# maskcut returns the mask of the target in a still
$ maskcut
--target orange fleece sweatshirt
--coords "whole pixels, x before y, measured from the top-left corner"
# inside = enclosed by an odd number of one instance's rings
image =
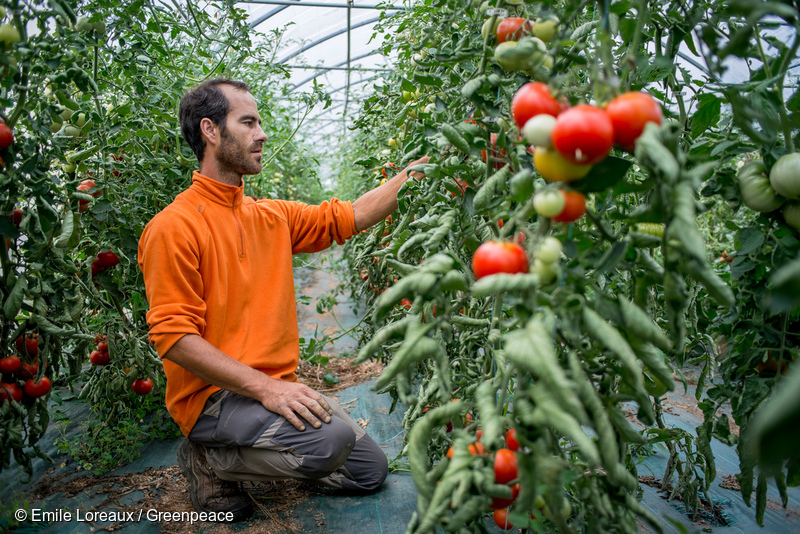
[[[279,200],[255,201],[243,195],[243,186],[229,186],[195,172],[192,185],[146,225],[139,243],[138,262],[143,274],[150,308],[147,314],[150,337],[161,357],[185,334],[197,334],[226,354],[277,379],[296,381],[295,371],[299,361],[299,340],[291,256],[295,253],[323,251],[335,241],[341,244],[356,233],[352,204],[333,199],[318,206]],[[166,406],[187,437],[196,422],[208,397],[220,389],[205,382],[166,358],[163,362],[167,379]]]

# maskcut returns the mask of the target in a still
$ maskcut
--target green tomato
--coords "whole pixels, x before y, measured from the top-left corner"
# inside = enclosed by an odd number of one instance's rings
[[[481,4],[479,10],[479,12],[484,15],[489,8],[489,4],[488,0],[484,0]]]
[[[55,134],[55,133],[59,132],[63,125],[63,123],[57,122],[52,122],[50,126],[50,129],[51,133]]]
[[[66,163],[61,165],[62,170],[66,173],[74,173],[77,167],[76,164],[72,163]]]
[[[558,262],[560,258],[562,250],[562,245],[560,240],[552,236],[547,236],[541,243],[534,253],[534,257],[546,264],[554,264]]]
[[[540,114],[528,120],[523,127],[522,134],[526,141],[536,147],[540,146],[547,147],[552,147],[552,142],[551,135],[556,123],[556,117],[548,114]]]
[[[16,27],[9,23],[5,23],[0,26],[0,42],[4,42],[8,45],[13,45],[21,40],[21,36],[19,32]]]
[[[535,194],[533,201],[534,209],[542,216],[551,218],[556,216],[562,212],[566,203],[564,196],[556,190],[552,189],[549,189]]]
[[[497,29],[502,21],[501,17],[496,17],[495,23],[491,29],[490,28],[491,18],[486,19],[482,27],[481,31],[481,35],[484,40],[490,31],[492,36],[496,35]]]
[[[789,199],[800,199],[800,153],[793,153],[782,156],[775,164],[770,171],[769,180],[772,186],[777,193]]]
[[[785,199],[777,195],[771,184],[771,180],[767,177],[764,163],[759,160],[753,160],[742,168],[736,176],[743,205],[755,211],[762,212],[770,212],[779,208],[783,203]]]
[[[545,285],[555,280],[558,273],[558,263],[548,263],[536,257],[531,265],[530,269],[530,273],[537,275],[541,284]]]
[[[553,19],[537,19],[534,24],[531,30],[531,34],[535,37],[537,37],[546,43],[550,43],[554,38],[558,30],[558,21]]]
[[[73,115],[72,120],[73,124],[79,128],[82,128],[86,123],[86,118],[85,113],[80,113],[76,115]]]
[[[92,25],[87,17],[82,16],[77,19],[75,26],[75,29],[79,31],[89,31],[92,29]]]
[[[797,230],[800,230],[800,203],[787,203],[784,207],[782,211],[783,216],[786,223]]]
[[[528,70],[545,63],[548,55],[546,51],[546,46],[542,40],[535,37],[524,37],[518,41],[506,41],[498,45],[494,51],[494,55],[495,61],[505,70],[512,71]]]
[[[6,11],[5,7],[1,6],[0,7],[0,19],[4,18],[5,17]]]
[[[561,508],[559,511],[561,518],[565,520],[571,516],[572,512],[571,506],[568,500],[564,500]],[[544,513],[548,520],[555,522],[555,518],[553,514],[549,505],[544,508]]]
[[[73,126],[69,125],[67,125],[64,129],[64,133],[69,136],[76,138],[80,136],[81,134],[79,129]]]
[[[102,21],[100,21],[93,24],[92,27],[97,34],[101,35],[105,34],[106,28],[106,24]]]
[[[65,107],[60,107],[59,115],[60,115],[63,121],[69,121],[74,111],[70,109]]]

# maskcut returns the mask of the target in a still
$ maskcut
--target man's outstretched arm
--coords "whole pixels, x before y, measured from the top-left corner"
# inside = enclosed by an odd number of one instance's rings
[[[384,219],[398,208],[397,198],[398,192],[403,183],[411,176],[421,180],[425,175],[421,172],[407,170],[415,165],[427,163],[429,156],[425,156],[412,162],[406,168],[384,184],[366,193],[352,204],[355,222],[355,228],[359,232],[370,227]]]

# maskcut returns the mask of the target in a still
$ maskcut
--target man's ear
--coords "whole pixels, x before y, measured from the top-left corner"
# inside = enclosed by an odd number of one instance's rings
[[[205,139],[207,144],[212,145],[218,144],[219,138],[219,129],[217,125],[212,121],[208,118],[202,118],[200,124],[200,128],[201,134]]]

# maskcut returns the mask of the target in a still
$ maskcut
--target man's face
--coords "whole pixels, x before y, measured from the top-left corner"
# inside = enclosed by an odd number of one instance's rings
[[[226,119],[225,128],[220,128],[220,143],[216,156],[220,168],[229,170],[242,175],[258,174],[262,170],[261,157],[262,144],[268,139],[260,126],[261,121],[254,98],[249,92],[236,89],[228,85],[219,86],[227,97],[231,107]]]

